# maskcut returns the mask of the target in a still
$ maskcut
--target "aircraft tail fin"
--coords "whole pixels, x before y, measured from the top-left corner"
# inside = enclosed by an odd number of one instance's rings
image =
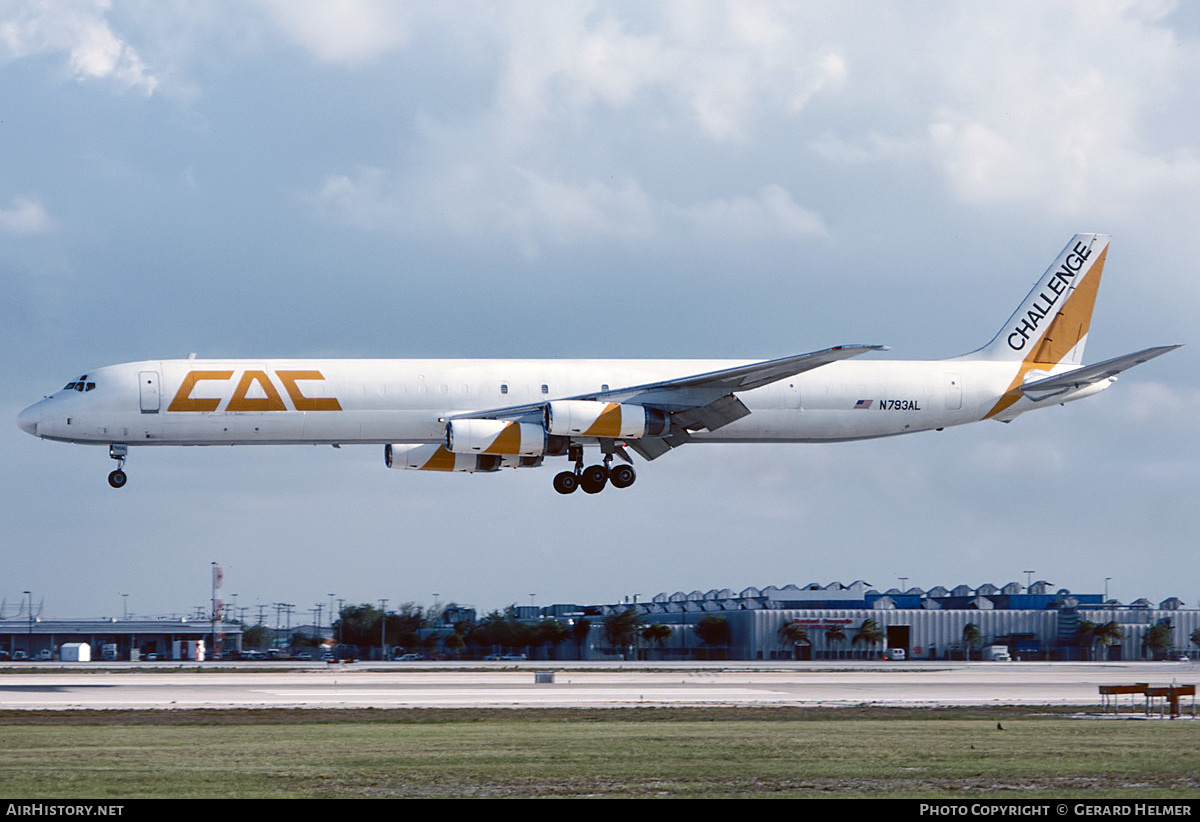
[[[1109,236],[1102,234],[1077,234],[1070,241],[999,332],[989,344],[967,356],[972,359],[980,359],[1022,362],[1029,367],[1049,372],[1060,366],[1073,367],[1081,364],[1093,309],[1108,250]]]

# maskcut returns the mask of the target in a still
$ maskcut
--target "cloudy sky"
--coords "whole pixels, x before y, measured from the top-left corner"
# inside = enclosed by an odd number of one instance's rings
[[[301,611],[328,600],[469,603],[485,610],[513,603],[610,602],[635,594],[865,579],[877,587],[1044,580],[1113,597],[1200,600],[1197,320],[1196,226],[1200,224],[1200,11],[1164,0],[1062,3],[495,2],[0,0],[0,390],[3,515],[0,590],[10,617],[26,589],[50,616],[119,615],[125,602],[134,614],[186,613],[207,602],[209,563],[220,562],[239,606],[290,601]],[[1114,235],[1087,352],[1092,361],[1163,343],[1189,346],[1130,372],[1102,396],[1018,419],[875,442],[819,446],[686,447],[642,468],[634,489],[562,498],[549,487],[554,470],[447,476],[385,470],[381,448],[135,449],[125,490],[111,490],[104,449],[36,441],[12,424],[20,409],[96,365],[181,356],[777,357],[843,343],[889,344],[892,358],[957,355],[987,342],[1074,232]]]

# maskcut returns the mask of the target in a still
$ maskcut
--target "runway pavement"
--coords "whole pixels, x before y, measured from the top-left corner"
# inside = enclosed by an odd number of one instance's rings
[[[0,710],[257,708],[486,708],[677,706],[851,706],[1079,705],[1099,708],[1098,685],[1145,683],[1152,685],[1194,684],[1200,677],[1196,663],[847,663],[833,667],[826,663],[701,663],[689,665],[641,663],[546,663],[446,664],[381,663],[284,665],[266,671],[262,665],[218,663],[199,667],[74,664],[34,673],[12,664],[0,667]],[[537,672],[553,672],[553,682],[535,682]]]

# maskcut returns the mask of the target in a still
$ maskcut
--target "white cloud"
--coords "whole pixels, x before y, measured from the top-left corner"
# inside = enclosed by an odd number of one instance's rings
[[[0,208],[0,232],[9,234],[22,235],[41,233],[49,230],[52,226],[52,221],[42,204],[38,200],[25,197],[14,197],[9,208]]]
[[[755,196],[744,196],[715,200],[695,206],[678,209],[678,213],[694,223],[696,227],[706,232],[718,232],[742,236],[775,237],[781,238],[814,236],[823,237],[829,236],[829,231],[819,214],[796,204],[790,193],[779,185],[771,184],[759,189]]]
[[[1137,425],[1153,424],[1160,427],[1170,421],[1184,421],[1191,422],[1193,409],[1200,407],[1200,389],[1190,385],[1175,385],[1137,380],[1131,376],[1127,383],[1121,382],[1111,390],[1119,394],[1121,398],[1115,409],[1116,414],[1127,422]],[[1165,355],[1179,357],[1179,353]]]
[[[406,46],[410,37],[407,6],[384,0],[259,0],[275,25],[297,44],[324,62],[352,66],[361,65],[392,49]]]
[[[107,0],[79,0],[60,2],[28,2],[14,8],[0,24],[0,54],[6,53],[9,59],[19,59],[42,54],[66,52],[70,72],[78,80],[109,79],[121,86],[151,96],[159,82],[134,49],[113,31],[105,18],[112,4]]]
[[[500,36],[504,67],[498,98],[508,132],[533,134],[548,119],[577,119],[596,106],[626,109],[646,103],[677,127],[685,122],[718,144],[750,140],[763,120],[781,111],[794,115],[820,93],[839,86],[847,73],[843,58],[837,52],[812,46],[807,27],[797,24],[798,11],[772,4],[735,2],[703,5],[673,3],[627,8],[623,15],[611,7],[580,3],[517,5],[501,18],[506,27]]]
[[[945,28],[937,61],[945,76],[927,131],[933,159],[956,198],[969,203],[1037,202],[1049,212],[1064,215],[1119,213],[1134,199],[1141,208],[1146,192],[1176,186],[1185,191],[1200,182],[1200,164],[1192,152],[1162,146],[1151,125],[1161,116],[1164,102],[1182,91],[1171,81],[1185,70],[1186,53],[1162,22],[1162,3],[1062,4],[1045,11],[1038,26],[1012,8],[973,6]]]
[[[692,234],[746,238],[826,237],[830,234],[820,215],[797,204],[789,192],[775,184],[764,186],[755,193],[684,206],[651,197],[636,181],[567,180],[529,168],[500,169],[493,165],[463,164],[451,172],[409,181],[381,168],[362,168],[351,174],[329,174],[318,188],[302,196],[323,219],[347,224],[362,230],[401,233],[447,232],[456,236],[512,242],[527,256],[536,256],[544,247],[601,241],[646,239],[654,235],[665,221],[675,221]]]

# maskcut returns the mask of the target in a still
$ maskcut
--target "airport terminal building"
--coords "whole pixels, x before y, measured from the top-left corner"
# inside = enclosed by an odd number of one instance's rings
[[[901,649],[907,659],[979,659],[985,648],[1003,646],[1014,660],[1148,659],[1198,654],[1191,637],[1200,627],[1200,610],[1183,608],[1183,602],[1172,597],[1156,605],[1143,599],[1126,605],[1098,594],[1075,594],[1045,582],[967,587],[877,591],[861,580],[846,585],[838,583],[699,592],[659,594],[648,601],[581,608],[592,620],[633,608],[644,623],[664,623],[672,629],[663,643],[640,643],[638,657],[672,659],[715,658],[750,660],[793,659],[825,660],[879,658],[889,649]],[[720,617],[728,624],[727,643],[720,647],[702,640],[700,622]],[[598,658],[620,650],[603,647],[603,640],[592,648]],[[1090,628],[1112,623],[1120,630],[1096,631]]]

